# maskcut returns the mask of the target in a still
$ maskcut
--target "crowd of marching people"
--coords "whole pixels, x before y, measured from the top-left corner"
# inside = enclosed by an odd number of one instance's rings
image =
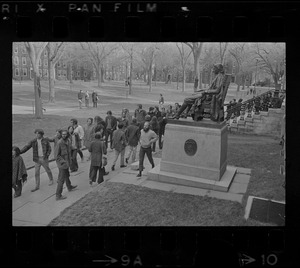
[[[70,180],[70,173],[78,171],[78,167],[77,155],[80,156],[81,162],[90,161],[89,184],[92,185],[96,182],[99,184],[104,181],[103,177],[109,173],[106,169],[107,163],[107,150],[114,151],[114,157],[110,167],[113,172],[117,164],[118,158],[120,158],[120,168],[125,167],[130,162],[132,163],[136,161],[138,144],[139,146],[139,169],[137,177],[141,177],[144,167],[144,158],[146,154],[153,169],[154,165],[152,154],[157,148],[162,149],[164,133],[168,118],[172,118],[180,107],[177,102],[174,107],[170,104],[166,109],[164,106],[164,101],[161,94],[158,106],[150,107],[148,111],[144,110],[141,104],[137,104],[137,109],[131,114],[127,108],[123,108],[120,117],[114,116],[112,112],[108,110],[104,119],[99,116],[92,118],[88,118],[84,127],[79,124],[77,118],[72,118],[68,127],[61,129],[57,129],[54,137],[45,137],[43,129],[37,129],[33,132],[37,135],[22,148],[13,146],[13,175],[12,186],[15,191],[14,197],[20,196],[22,192],[22,185],[27,181],[27,172],[21,155],[32,148],[33,156],[33,160],[35,164],[35,187],[30,191],[34,192],[40,189],[40,167],[43,166],[49,178],[49,185],[53,185],[55,181],[49,165],[49,157],[52,151],[50,143],[53,143],[54,155],[59,172],[57,180],[56,200],[61,200],[67,198],[61,194],[65,182],[69,192],[73,190],[78,186],[72,184]],[[85,147],[89,153],[84,157],[82,151]]]

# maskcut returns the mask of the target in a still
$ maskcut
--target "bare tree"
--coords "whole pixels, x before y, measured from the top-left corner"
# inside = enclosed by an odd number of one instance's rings
[[[226,51],[228,47],[228,43],[227,42],[225,43],[221,43],[220,41],[219,46],[220,63],[223,65],[224,65]]]
[[[49,88],[49,102],[55,103],[55,66],[57,63],[61,58],[64,52],[65,46],[63,42],[56,42],[58,43],[49,42],[46,47],[48,60],[48,68]]]
[[[176,45],[178,49],[180,56],[180,63],[182,71],[183,80],[182,85],[182,92],[184,92],[185,88],[186,70],[186,65],[188,61],[189,57],[192,52],[192,50],[190,50],[187,54],[187,51],[185,51],[183,43],[181,43],[181,47],[177,42]]]
[[[96,70],[97,77],[98,83],[98,87],[101,87],[101,83],[103,78],[103,66],[104,62],[111,53],[117,49],[117,45],[110,43],[90,42],[86,42],[88,43],[81,43],[82,48],[87,51],[94,66]]]
[[[149,85],[149,92],[151,92],[152,88],[152,79],[154,63],[154,59],[156,55],[156,54],[159,49],[158,45],[154,44],[151,44],[147,47],[144,46],[142,50],[141,50],[139,54],[141,59],[144,64],[144,67],[147,72],[148,77],[147,81],[147,85]]]
[[[130,61],[130,65],[129,80],[129,95],[131,95],[132,91],[132,78],[133,68],[134,52],[133,48],[134,44],[122,44],[122,47],[123,49],[126,53]],[[127,76],[127,73],[126,74]],[[127,80],[127,77],[126,78]]]
[[[241,83],[243,87],[244,90],[247,75],[249,71],[253,70],[253,69],[255,65],[253,59],[251,55],[251,51],[249,50],[249,46],[245,43],[235,43],[229,50],[230,55],[233,57],[237,65],[235,69],[236,71],[236,75],[240,76],[241,79],[238,79],[237,82],[238,88],[237,86],[237,91],[241,90],[240,89]]]
[[[263,44],[258,44],[258,42],[255,46],[255,52],[254,50],[255,58],[260,68],[266,70],[273,78],[275,86],[275,89],[279,90],[281,86],[279,82],[282,78],[284,74],[285,62],[285,46],[283,43],[267,44],[269,43]]]
[[[199,62],[203,46],[203,42],[198,42],[188,43],[184,43],[191,48],[193,54],[194,60],[194,90],[195,92],[198,88],[202,88],[202,84],[200,76],[200,69]]]
[[[46,46],[47,46],[48,42],[24,42],[25,47],[27,51],[32,65],[33,71],[34,84],[35,104],[35,118],[40,119],[43,117],[42,103],[41,94],[40,73],[39,72],[39,61],[41,57],[41,55]]]

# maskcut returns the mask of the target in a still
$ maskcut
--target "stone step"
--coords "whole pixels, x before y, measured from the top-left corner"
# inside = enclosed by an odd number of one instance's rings
[[[235,167],[227,166],[227,169],[222,177],[220,181],[211,180],[207,179],[184,175],[168,172],[160,171],[160,164],[154,168],[148,171],[148,179],[150,180],[168,183],[173,184],[199,188],[212,190],[224,192],[227,192],[233,180],[237,170]]]

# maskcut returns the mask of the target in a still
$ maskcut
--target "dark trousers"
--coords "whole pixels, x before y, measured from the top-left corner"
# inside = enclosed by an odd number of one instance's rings
[[[21,180],[17,180],[16,183],[17,184],[12,187],[13,188],[15,192],[15,196],[20,196],[22,191],[22,182]]]
[[[81,159],[83,158],[83,154],[81,150],[82,149],[77,149],[77,153],[80,155]]]
[[[112,150],[112,138],[114,130],[110,129],[106,129],[106,133],[105,142],[106,148],[108,148],[108,137],[110,140],[110,147]]]
[[[164,135],[163,131],[159,131],[159,136],[158,134],[159,140],[159,149],[162,149],[163,145],[162,139],[162,135]]]
[[[79,170],[78,169],[77,154],[77,149],[72,149],[71,152],[71,159],[72,159],[70,167],[71,172]]]
[[[71,183],[69,178],[70,176],[69,170],[67,169],[59,169],[58,179],[58,183],[56,191],[56,197],[61,197],[61,196],[63,189],[63,185],[66,181],[66,185],[69,191],[71,188]]]
[[[141,173],[143,169],[143,165],[145,154],[147,154],[148,159],[152,166],[154,166],[154,162],[152,156],[152,151],[151,147],[146,148],[140,147],[139,156],[139,172]]]
[[[93,107],[96,107],[97,109],[97,101],[93,101]]]
[[[95,182],[96,180],[98,170],[99,171],[98,176],[97,184],[98,182],[98,184],[104,181],[103,177],[104,173],[104,168],[103,168],[99,166],[90,166],[89,177],[90,181]]]

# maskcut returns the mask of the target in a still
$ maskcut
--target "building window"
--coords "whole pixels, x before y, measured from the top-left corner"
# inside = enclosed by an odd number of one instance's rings
[[[27,64],[26,57],[22,57],[22,65],[26,65]]]
[[[47,67],[48,65],[48,60],[46,59],[44,59],[44,66]]]
[[[26,48],[24,47],[22,47],[22,53],[25,54],[26,54]]]
[[[60,60],[57,64],[57,67],[61,67],[61,63]]]
[[[80,72],[78,70],[77,72],[77,77],[81,76],[80,75]]]
[[[19,76],[19,68],[15,68],[15,76]]]
[[[47,50],[44,50],[44,55],[46,58],[47,54]]]
[[[46,69],[43,70],[43,75],[44,77],[48,77],[48,70]]]
[[[15,56],[14,59],[14,65],[19,65],[19,57]]]
[[[67,66],[66,62],[63,62],[63,68],[67,68]]]
[[[14,48],[14,53],[17,54],[18,54],[18,47],[16,45]]]
[[[61,77],[61,70],[58,70],[58,74],[57,72],[58,77]]]
[[[87,72],[85,70],[84,75],[84,77],[87,77]]]
[[[26,77],[27,77],[27,68],[23,68],[23,76]]]

